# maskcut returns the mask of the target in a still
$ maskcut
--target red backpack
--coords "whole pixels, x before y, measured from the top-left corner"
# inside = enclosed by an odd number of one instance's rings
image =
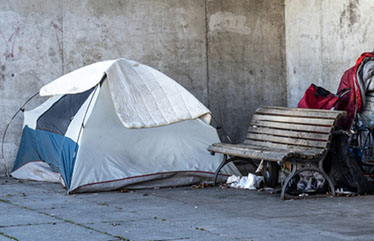
[[[336,105],[340,98],[341,98],[351,90],[347,88],[341,90],[336,94],[334,94],[327,90],[319,86],[314,85],[316,84],[311,84],[309,88],[306,91],[303,97],[299,102],[297,107],[299,108],[318,109],[325,109],[329,110],[333,108]]]

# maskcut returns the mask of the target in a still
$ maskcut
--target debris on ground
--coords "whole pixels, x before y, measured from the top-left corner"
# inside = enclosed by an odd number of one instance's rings
[[[338,188],[336,191],[336,196],[341,196],[350,197],[357,196],[359,195],[355,192],[350,191],[346,190],[345,190],[342,188]]]
[[[304,171],[299,174],[299,180],[297,183],[297,189],[298,191],[307,192],[316,192],[324,187],[325,183],[325,179],[324,178],[320,173],[311,171]]]
[[[209,183],[204,183],[200,184],[192,185],[192,189],[201,189],[209,187],[213,187],[213,184]]]
[[[262,176],[257,176],[253,174],[249,173],[248,176],[244,176],[242,177],[233,175],[228,178],[226,183],[229,184],[230,187],[237,188],[247,189],[251,190],[255,190],[264,186],[264,177]]]

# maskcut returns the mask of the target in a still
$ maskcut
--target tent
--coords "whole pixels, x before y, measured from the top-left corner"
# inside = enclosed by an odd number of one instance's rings
[[[166,75],[148,66],[127,59],[118,59],[92,64],[65,75],[42,87],[39,94],[51,97],[35,109],[24,112],[24,120],[23,131],[15,163],[11,175],[16,178],[43,181],[60,182],[65,186],[69,193],[112,190],[123,187],[130,188],[143,188],[188,185],[210,180],[222,159],[221,155],[212,156],[207,150],[208,145],[219,141],[216,131],[210,124],[210,111],[184,88]],[[223,170],[222,174],[238,174],[238,170],[232,165]]]

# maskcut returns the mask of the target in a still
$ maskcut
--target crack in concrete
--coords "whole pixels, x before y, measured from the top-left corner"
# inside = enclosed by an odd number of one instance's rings
[[[35,223],[31,224],[31,223],[24,224],[20,224],[6,225],[0,225],[0,228],[6,228],[17,227],[32,226],[36,226],[41,225],[50,224],[54,225],[58,223],[55,222],[47,222],[43,223]]]
[[[49,214],[49,213],[41,211],[31,208],[17,204],[13,203],[12,202],[8,200],[0,199],[0,202],[2,202],[13,205],[14,206],[25,209],[26,210],[36,212],[43,215],[62,221],[66,223],[69,223],[74,225],[80,227],[106,235],[107,235],[114,238],[125,241],[129,241],[131,240],[124,237],[118,235],[114,235],[110,233],[93,228],[80,223],[77,223],[71,220],[62,218],[58,216]],[[16,239],[14,238],[14,240],[18,240]]]
[[[108,224],[111,223],[120,223],[131,222],[142,221],[146,221],[151,219],[141,219],[139,220],[124,220],[108,221],[103,221],[99,223],[103,223]],[[95,223],[90,223],[93,224]]]
[[[178,202],[185,204],[189,204],[188,203],[181,200],[171,198],[159,195],[152,193],[146,193],[150,196],[154,196],[155,197]],[[140,219],[138,220],[127,220],[107,221],[103,221],[100,223],[121,223],[132,222],[148,220],[150,219]],[[204,228],[198,227],[191,227],[193,226],[189,227],[192,229],[200,230],[200,231],[209,233],[214,235],[221,236],[222,236],[222,234],[211,231]],[[157,240],[153,240],[156,241],[162,241],[181,240],[185,240],[192,239],[189,237],[186,237],[182,238],[165,239]],[[103,202],[89,201],[90,202],[99,205],[103,205]],[[188,221],[188,219],[175,219],[172,221]],[[105,205],[103,206],[112,207],[110,203],[105,203]],[[166,221],[165,219],[163,220],[160,218],[155,217],[151,220],[155,219],[159,219],[162,221]],[[145,193],[135,193],[142,197]],[[206,220],[210,220],[208,217]],[[205,219],[200,219],[203,220]]]
[[[151,240],[154,241],[167,241],[182,240],[189,240],[192,238],[188,237],[183,237],[185,238],[177,238],[169,239],[165,239]]]
[[[167,197],[160,195],[152,193],[148,194],[151,196],[152,196],[168,200],[170,200],[178,202],[185,204],[189,204],[189,203],[178,199]],[[223,237],[226,235],[209,230],[208,230],[205,228],[203,228],[195,227],[195,229],[215,235],[220,236],[218,237]],[[187,219],[179,219],[175,220],[175,219],[172,221],[187,221]],[[169,239],[172,240],[182,240],[180,239]],[[208,218],[204,220],[211,220]],[[200,219],[200,221],[203,220],[205,219]],[[192,226],[189,228],[193,228]],[[185,239],[189,239],[191,238],[187,238]]]
[[[1,199],[0,198],[0,202],[7,203],[8,204],[12,204],[9,200]]]
[[[2,232],[0,232],[0,236],[6,237],[7,238],[11,240],[15,240],[18,241],[18,239],[16,238],[6,234]]]

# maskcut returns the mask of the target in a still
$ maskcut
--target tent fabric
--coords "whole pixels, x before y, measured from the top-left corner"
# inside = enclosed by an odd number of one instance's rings
[[[50,96],[70,94],[75,94],[83,92],[88,90],[97,85],[101,80],[106,71],[116,60],[110,60],[108,61],[99,62],[89,65],[85,66],[69,73],[47,84],[40,89],[39,94],[42,96]]]
[[[73,72],[41,88],[40,94],[52,94],[51,98],[33,110],[26,111],[21,140],[12,176],[25,179],[51,181],[61,181],[69,193],[76,192],[112,190],[121,187],[136,188],[174,186],[193,184],[204,181],[211,181],[216,169],[222,161],[222,155],[213,156],[206,150],[208,146],[219,141],[216,130],[208,124],[209,110],[181,86],[165,75],[147,66],[129,60],[122,59],[114,61],[98,63]],[[240,174],[232,163],[222,170],[221,175]],[[43,120],[43,129],[38,121]]]
[[[120,188],[133,189],[142,189],[158,187],[160,188],[167,187],[183,186],[202,183],[212,179],[212,172],[186,171],[182,171],[180,172],[173,172],[153,173],[148,175],[144,175],[113,180],[94,183],[85,184],[70,192],[70,193],[93,192],[101,191],[106,190],[115,190]],[[235,172],[237,176],[239,175],[237,171]]]
[[[122,179],[133,179],[130,183],[142,181],[146,175],[151,180],[160,179],[165,173],[185,171],[208,172],[212,175],[222,159],[221,155],[211,156],[206,148],[212,143],[219,142],[219,138],[214,128],[199,119],[187,120],[165,126],[150,128],[132,129],[124,127],[115,113],[113,102],[110,96],[110,90],[107,82],[104,82],[94,109],[89,120],[86,125],[81,140],[71,186],[71,190],[90,183],[99,183]],[[235,172],[235,168],[230,166],[222,172],[229,173]],[[85,188],[96,188],[91,185]],[[188,182],[180,180],[181,184]],[[106,126],[102,127],[104,121]]]
[[[106,61],[91,65],[75,71],[52,82],[41,88],[40,95],[70,94],[83,92],[91,88],[99,83],[104,73],[106,73],[110,88],[113,101],[117,115],[125,127],[130,128],[142,128],[166,125],[184,120],[200,118],[209,123],[210,121],[210,112],[206,107],[184,88],[166,75],[148,66],[126,59],[118,59],[114,61]],[[94,81],[85,81],[92,77],[92,74],[86,75],[93,67],[95,74],[99,74],[100,78],[96,77]]]
[[[106,71],[116,112],[119,118],[127,128],[138,128],[162,126],[184,120],[194,119],[204,115],[209,114],[209,110],[180,85],[162,73],[145,65],[140,64],[136,62],[120,59],[113,63],[113,65]]]
[[[46,162],[39,160],[41,161],[33,161],[26,163],[21,167],[23,168],[18,168],[12,172],[12,176],[15,178],[20,179],[29,179],[37,181],[43,181],[63,184],[65,187],[65,184],[60,174],[56,172],[53,172],[50,167]]]
[[[73,169],[75,160],[74,155],[77,145],[75,142],[65,136],[42,130],[34,130],[26,126],[23,131],[23,132],[13,171],[16,170],[30,161],[44,160],[49,165],[54,172],[60,173],[67,187],[70,186]]]

